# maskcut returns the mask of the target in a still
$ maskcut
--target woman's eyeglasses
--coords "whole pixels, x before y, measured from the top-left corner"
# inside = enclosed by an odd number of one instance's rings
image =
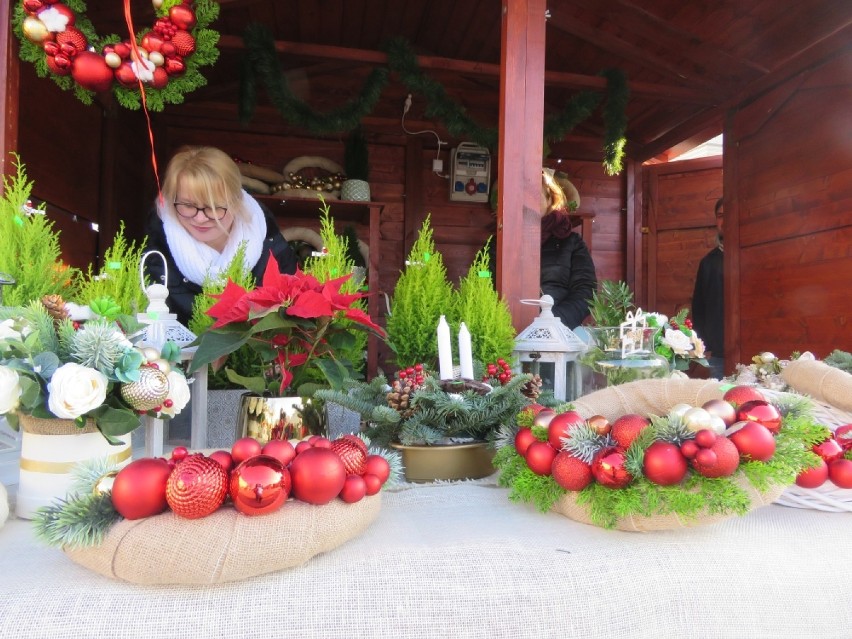
[[[188,218],[195,218],[200,211],[209,219],[214,220],[221,220],[227,214],[228,210],[226,207],[216,207],[212,209],[209,207],[198,207],[192,204],[181,202],[174,202],[174,206],[177,212],[181,217]]]

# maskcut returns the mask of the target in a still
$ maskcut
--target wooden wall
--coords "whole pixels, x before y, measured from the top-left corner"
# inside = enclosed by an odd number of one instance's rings
[[[725,191],[731,194],[726,206],[726,307],[734,310],[726,327],[726,362],[747,361],[755,354],[767,350],[786,357],[794,350],[811,350],[820,358],[836,348],[852,351],[852,297],[849,292],[852,275],[852,119],[848,108],[852,101],[852,52],[790,80],[732,115],[726,128]]]

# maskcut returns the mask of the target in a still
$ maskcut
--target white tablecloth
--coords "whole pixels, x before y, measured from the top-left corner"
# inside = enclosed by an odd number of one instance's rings
[[[379,518],[364,535],[295,569],[227,585],[142,587],[101,577],[71,562],[62,552],[38,544],[28,522],[12,519],[0,531],[0,638],[59,638],[184,637],[188,638],[281,637],[416,639],[427,637],[690,638],[852,638],[852,554],[849,550],[852,515],[770,506],[709,527],[645,534],[602,530],[509,502],[506,491],[492,485],[461,484],[420,486],[386,494]]]

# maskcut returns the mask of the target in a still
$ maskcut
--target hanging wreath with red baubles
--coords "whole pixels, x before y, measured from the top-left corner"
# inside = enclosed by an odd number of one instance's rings
[[[151,28],[138,32],[134,42],[115,35],[99,36],[85,13],[87,5],[81,0],[22,0],[16,7],[13,19],[15,31],[21,41],[20,58],[34,64],[39,77],[51,77],[63,90],[73,90],[78,99],[90,105],[96,92],[112,91],[121,105],[133,110],[141,108],[140,79],[145,89],[145,104],[148,110],[161,111],[167,103],[176,104],[183,102],[185,94],[205,85],[206,81],[199,71],[200,67],[213,64],[218,59],[218,33],[207,26],[218,17],[219,5],[211,0],[152,0],[156,20]]]

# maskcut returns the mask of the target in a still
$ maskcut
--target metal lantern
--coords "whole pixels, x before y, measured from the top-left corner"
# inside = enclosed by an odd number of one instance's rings
[[[1,272],[0,273],[0,306],[2,306],[3,301],[3,287],[9,285],[13,285],[17,282],[11,275]]]
[[[555,316],[551,310],[554,304],[553,298],[547,294],[536,300],[521,300],[522,303],[538,305],[541,309],[539,316],[517,336],[513,353],[517,372],[536,374],[541,377],[543,389],[552,391],[556,399],[562,401],[571,401],[581,394],[581,379],[576,363],[577,358],[587,349],[587,345]]]

